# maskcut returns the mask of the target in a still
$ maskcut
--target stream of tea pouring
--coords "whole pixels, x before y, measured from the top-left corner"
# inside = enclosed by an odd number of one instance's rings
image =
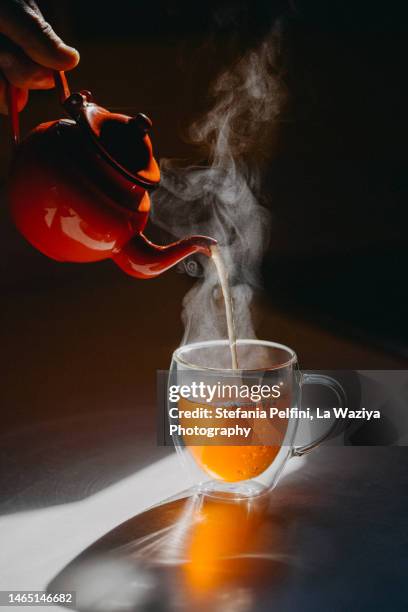
[[[238,364],[236,338],[236,334],[233,315],[233,303],[226,266],[225,266],[218,246],[212,246],[211,248],[212,260],[216,268],[225,306],[226,321],[227,325],[229,346],[231,355],[232,370],[238,370]]]

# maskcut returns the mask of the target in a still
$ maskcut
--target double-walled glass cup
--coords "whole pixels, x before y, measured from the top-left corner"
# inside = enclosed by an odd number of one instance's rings
[[[331,419],[326,430],[313,439],[303,437],[299,445],[298,436],[300,419],[309,411],[301,408],[302,387],[307,384],[319,384],[329,387],[336,396],[336,406],[343,409],[346,404],[345,393],[340,384],[330,377],[318,374],[305,374],[300,372],[296,354],[291,348],[274,342],[251,339],[237,341],[238,370],[232,370],[229,344],[227,340],[214,340],[183,345],[174,352],[168,381],[168,421],[173,442],[183,464],[200,491],[219,496],[235,494],[240,497],[250,497],[262,494],[275,487],[288,459],[311,451],[325,440],[336,435],[340,421]],[[228,432],[228,437],[220,433],[208,438],[210,428],[214,432]]]

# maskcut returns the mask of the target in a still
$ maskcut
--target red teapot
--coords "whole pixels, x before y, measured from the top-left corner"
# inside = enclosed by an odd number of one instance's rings
[[[33,246],[52,259],[68,262],[92,262],[111,258],[125,273],[138,278],[151,278],[157,276],[190,255],[199,252],[211,257],[211,246],[217,244],[214,239],[203,236],[192,236],[165,246],[154,245],[143,234],[148,218],[150,207],[149,192],[159,185],[160,171],[153,154],[149,131],[152,125],[150,119],[141,113],[133,117],[111,112],[96,104],[88,91],[70,94],[64,73],[55,73],[55,80],[62,104],[69,117],[41,124],[33,130],[19,144],[19,122],[16,91],[12,85],[8,85],[8,103],[14,141],[17,146],[8,183],[8,196],[12,217],[18,229]]]

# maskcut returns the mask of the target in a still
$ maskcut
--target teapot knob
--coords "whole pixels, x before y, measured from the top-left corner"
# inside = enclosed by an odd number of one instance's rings
[[[75,119],[77,119],[83,107],[85,100],[85,96],[80,93],[73,93],[64,101],[64,106],[68,113]]]
[[[149,117],[142,113],[138,113],[135,117],[130,120],[129,122],[137,127],[145,134],[149,132],[153,124]]]
[[[71,94],[63,103],[65,108],[68,112],[74,119],[78,118],[85,104],[93,102],[93,98],[92,93],[87,90],[80,90],[82,91]]]

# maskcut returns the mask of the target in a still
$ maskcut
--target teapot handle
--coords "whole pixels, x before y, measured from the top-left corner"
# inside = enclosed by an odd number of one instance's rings
[[[20,138],[20,128],[19,115],[17,101],[17,88],[9,82],[7,82],[6,89],[6,97],[8,112],[10,118],[11,128],[12,142],[14,146],[18,145]],[[70,91],[65,73],[62,71],[54,71],[54,78],[55,84],[61,105],[70,95]]]

